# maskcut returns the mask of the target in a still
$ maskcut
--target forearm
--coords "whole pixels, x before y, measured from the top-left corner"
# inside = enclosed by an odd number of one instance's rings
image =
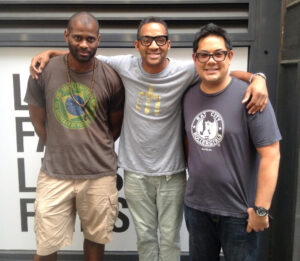
[[[256,206],[264,207],[266,209],[270,208],[273,196],[277,182],[279,165],[280,157],[279,147],[279,143],[277,141],[278,150],[275,149],[274,151],[265,155],[261,157],[258,173],[257,190],[255,201]]]
[[[109,119],[109,127],[114,140],[115,141],[119,138],[122,126],[123,116],[123,109],[122,111],[118,111],[110,114]]]
[[[40,139],[43,143],[44,144],[46,144],[46,136],[47,138],[46,130],[45,126],[40,124],[36,124],[35,126],[34,124],[34,129],[36,133]]]
[[[111,133],[113,137],[114,141],[115,141],[119,138],[121,130],[121,126],[113,126],[115,127],[111,127]]]
[[[248,83],[249,83],[255,82],[253,83],[260,81],[258,82],[263,82],[265,83],[266,81],[262,76],[248,72],[242,71],[231,71],[230,74],[232,76]],[[252,80],[251,78],[252,76]],[[251,82],[250,81],[251,79]]]
[[[252,73],[247,72],[243,71],[231,71],[230,74],[232,76],[246,82],[249,82],[251,77]]]
[[[61,55],[64,55],[68,53],[70,51],[64,50],[57,50],[51,49],[46,51],[48,54],[50,58]]]
[[[29,113],[31,121],[33,125],[35,131],[38,136],[45,145],[46,143],[46,139],[47,135],[46,130],[46,112],[45,108],[29,104]]]

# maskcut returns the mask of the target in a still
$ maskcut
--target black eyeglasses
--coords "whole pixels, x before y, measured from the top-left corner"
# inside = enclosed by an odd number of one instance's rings
[[[212,57],[215,62],[220,62],[224,61],[226,57],[230,51],[220,50],[219,50],[212,53],[204,52],[205,51],[201,52],[195,53],[195,56],[197,60],[201,63],[205,63],[209,61],[211,57]]]
[[[166,35],[161,35],[157,36],[153,36],[155,37],[149,36],[142,36],[137,39],[141,42],[141,43],[143,46],[147,46],[148,47],[152,44],[153,40],[155,41],[158,46],[163,46],[167,43],[168,39],[168,36]]]

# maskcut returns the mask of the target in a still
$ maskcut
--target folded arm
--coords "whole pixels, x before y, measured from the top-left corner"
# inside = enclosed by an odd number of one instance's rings
[[[114,139],[114,141],[116,141],[120,135],[122,125],[123,117],[123,110],[118,111],[114,112],[113,112],[109,114],[109,124],[112,135]]]
[[[46,144],[46,135],[47,137],[45,125],[46,119],[46,112],[45,108],[32,105],[29,104],[29,113],[31,121],[34,127],[35,131],[43,143]]]

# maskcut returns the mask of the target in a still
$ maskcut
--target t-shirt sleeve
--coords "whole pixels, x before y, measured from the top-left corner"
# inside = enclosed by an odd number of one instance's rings
[[[45,107],[45,103],[44,90],[41,77],[40,76],[38,80],[33,79],[31,76],[29,76],[26,93],[25,96],[24,101],[32,105],[41,107]]]
[[[109,65],[117,72],[121,69],[122,65],[123,58],[127,57],[125,55],[111,56],[107,56],[97,55],[96,58],[105,63]]]
[[[193,85],[200,80],[199,76],[193,61],[188,61],[184,63],[184,67],[185,65],[188,71],[188,73],[190,76],[189,78],[190,82],[189,84],[190,86]]]
[[[191,67],[192,73],[192,81],[191,85],[195,84],[196,83],[200,80],[198,72],[196,70],[196,66],[195,68],[194,64],[192,64],[192,69]]]
[[[252,141],[256,148],[259,147],[266,146],[274,143],[282,139],[278,126],[274,111],[270,101],[268,101],[268,103],[266,107],[263,112],[257,112],[256,114],[252,115],[248,115],[248,123],[250,134]]]

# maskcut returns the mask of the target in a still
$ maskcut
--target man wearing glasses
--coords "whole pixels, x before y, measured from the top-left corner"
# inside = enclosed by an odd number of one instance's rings
[[[136,57],[132,55],[125,55],[108,57],[102,56],[96,56],[100,60],[104,61],[114,68],[121,78],[125,88],[125,97],[124,117],[119,146],[118,161],[118,166],[124,168],[125,190],[125,196],[135,225],[139,257],[139,261],[156,261],[160,260],[177,261],[180,257],[180,250],[179,233],[182,221],[183,205],[183,198],[186,184],[185,163],[182,142],[181,99],[183,94],[187,88],[199,79],[193,63],[174,60],[166,57],[171,44],[168,38],[167,24],[159,18],[149,17],[141,21],[137,31],[137,39],[134,46],[139,52],[141,57]],[[249,94],[253,96],[249,104],[250,113],[264,108],[266,93],[265,80],[258,76]],[[45,62],[53,55],[62,54],[61,52],[51,50],[33,59],[31,70],[34,74],[44,67]],[[251,74],[245,72],[242,77],[247,80]],[[37,61],[41,64],[40,69],[35,68]],[[257,95],[260,91],[263,95]]]
[[[269,210],[277,180],[280,155],[279,148],[279,141],[281,137],[277,124],[272,106],[269,102],[264,111],[249,116],[244,105],[238,101],[242,98],[247,87],[247,83],[232,77],[228,74],[229,67],[233,54],[230,38],[223,29],[213,24],[209,24],[202,27],[195,37],[193,44],[193,58],[195,66],[201,80],[189,89],[183,99],[183,106],[186,137],[186,150],[188,157],[189,178],[187,184],[184,202],[184,209],[186,222],[189,233],[189,244],[191,261],[217,261],[222,247],[226,261],[255,261],[258,253],[259,231],[269,228]]]

